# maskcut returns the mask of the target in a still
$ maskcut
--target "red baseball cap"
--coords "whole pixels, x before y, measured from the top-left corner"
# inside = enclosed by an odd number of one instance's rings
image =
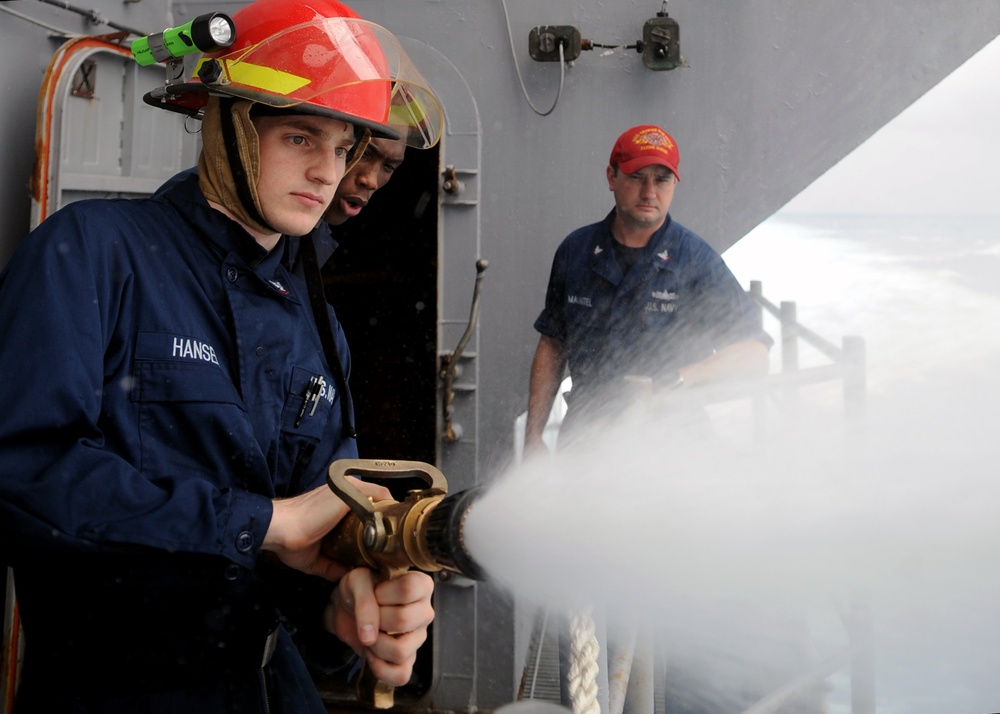
[[[669,168],[678,178],[679,152],[673,138],[660,128],[654,125],[640,125],[627,130],[618,138],[610,155],[610,164],[617,167],[626,174],[633,173],[647,166],[657,164]]]

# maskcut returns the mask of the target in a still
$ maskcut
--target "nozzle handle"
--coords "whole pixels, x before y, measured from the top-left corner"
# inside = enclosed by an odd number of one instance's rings
[[[377,678],[372,671],[367,661],[363,659],[361,671],[358,675],[355,689],[358,700],[364,704],[375,709],[391,709],[394,705],[394,695],[395,687]]]
[[[426,484],[426,489],[420,492],[420,498],[447,494],[447,482],[442,472],[432,465],[417,461],[399,461],[379,459],[344,459],[335,461],[329,466],[327,483],[330,489],[348,504],[352,511],[366,528],[365,545],[373,551],[378,552],[384,548],[388,539],[382,511],[376,510],[370,499],[348,481],[347,477],[388,479],[419,478]],[[376,709],[391,709],[394,705],[394,687],[381,681],[373,674],[364,660],[356,685],[358,700]],[[388,570],[390,578],[393,571]]]
[[[366,528],[371,527],[371,535],[366,537],[372,550],[379,551],[386,546],[387,536],[384,523],[383,514],[375,509],[370,499],[346,479],[347,476],[388,479],[419,478],[428,486],[420,493],[424,497],[435,495],[443,495],[447,493],[447,482],[442,472],[428,463],[417,461],[400,461],[380,459],[342,459],[333,462],[329,467],[327,481],[329,488],[345,502]]]
[[[422,492],[426,495],[447,494],[447,480],[440,470],[430,464],[419,461],[403,461],[380,459],[342,459],[332,462],[328,470],[328,485],[339,496],[345,500],[359,518],[365,520],[374,510],[369,500],[355,487],[346,480],[347,476],[387,479],[420,478],[428,487]]]

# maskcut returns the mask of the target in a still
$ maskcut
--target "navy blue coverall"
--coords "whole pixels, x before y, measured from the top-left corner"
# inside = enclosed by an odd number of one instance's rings
[[[355,440],[341,437],[340,395],[322,349],[303,281],[291,274],[288,238],[268,254],[236,223],[208,205],[191,173],[149,199],[80,201],[55,213],[22,242],[0,280],[0,559],[13,565],[27,648],[18,712],[143,712],[325,711],[284,626],[279,628],[278,650],[263,668],[264,646],[279,617],[315,628],[331,585],[268,563],[259,550],[270,520],[272,499],[301,493],[324,483],[326,468],[333,459],[357,457]],[[308,383],[317,375],[327,383],[314,411],[298,418]],[[336,319],[332,320],[345,373],[350,371],[347,343]]]

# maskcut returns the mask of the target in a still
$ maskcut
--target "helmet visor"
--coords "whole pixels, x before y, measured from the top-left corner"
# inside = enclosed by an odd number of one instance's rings
[[[325,113],[371,129],[377,135],[400,134],[411,147],[424,148],[433,146],[440,138],[444,114],[438,100],[392,33],[377,24],[355,18],[337,17],[318,19],[283,30],[254,45],[231,54],[215,55],[223,70],[219,78],[209,89],[276,107],[289,108],[300,105],[314,113]]]

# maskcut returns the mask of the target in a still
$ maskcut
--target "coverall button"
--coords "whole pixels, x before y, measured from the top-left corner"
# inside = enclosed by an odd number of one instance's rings
[[[260,357],[264,352],[264,348],[261,346],[257,346],[255,350],[255,354]]]
[[[250,551],[253,546],[254,540],[252,533],[248,531],[242,531],[237,537],[236,546],[238,551],[245,553]]]
[[[224,577],[226,580],[233,581],[238,580],[241,570],[240,566],[234,563],[229,563],[226,567],[224,571]]]
[[[237,268],[230,266],[227,270],[227,277],[230,282],[236,282],[239,274]]]

